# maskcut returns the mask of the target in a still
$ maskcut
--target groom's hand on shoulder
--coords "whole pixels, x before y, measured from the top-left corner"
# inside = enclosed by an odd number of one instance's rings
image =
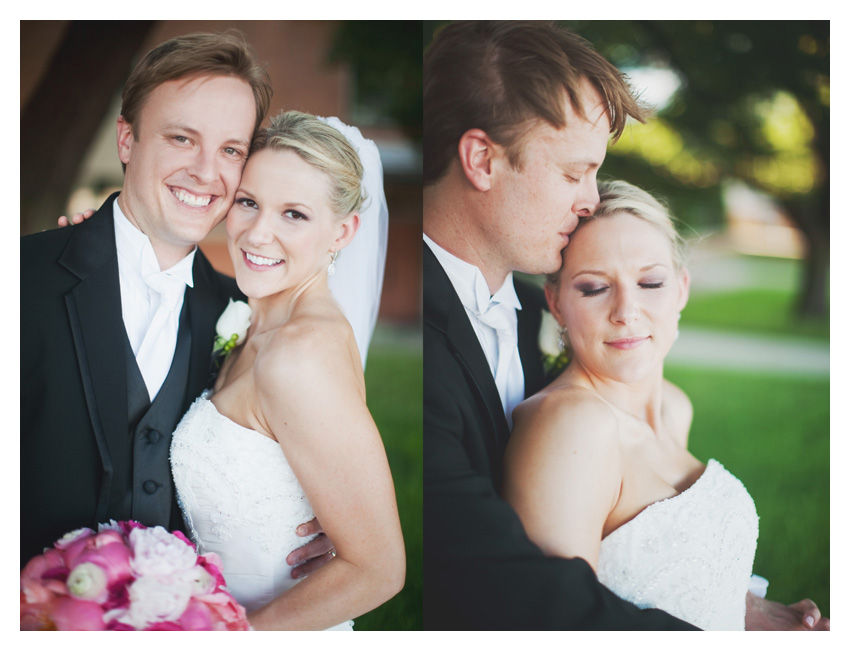
[[[297,579],[307,576],[335,558],[334,545],[324,533],[319,520],[315,518],[309,522],[298,526],[296,530],[297,535],[303,537],[318,534],[316,538],[290,553],[286,558],[288,565],[296,565],[291,572],[292,579]]]
[[[82,223],[85,220],[91,217],[96,211],[92,209],[88,209],[83,212],[76,212],[70,219],[64,215],[59,217],[57,221],[59,227],[63,227],[74,224],[74,225]]]

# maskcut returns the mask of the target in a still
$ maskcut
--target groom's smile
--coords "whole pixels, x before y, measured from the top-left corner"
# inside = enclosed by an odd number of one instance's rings
[[[202,208],[207,207],[214,198],[214,195],[209,195],[199,196],[185,190],[178,188],[171,188],[172,194],[181,202],[186,205],[191,207]]]

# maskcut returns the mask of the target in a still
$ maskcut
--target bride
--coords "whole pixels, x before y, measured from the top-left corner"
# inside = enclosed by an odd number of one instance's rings
[[[758,518],[753,501],[741,482],[713,458],[705,465],[686,449],[693,408],[686,394],[663,378],[663,362],[677,336],[679,315],[688,300],[689,276],[683,264],[683,246],[667,211],[647,193],[626,183],[614,181],[600,186],[600,205],[592,217],[581,221],[564,252],[562,269],[546,279],[545,296],[571,354],[568,367],[549,386],[519,405],[513,413],[514,427],[506,453],[504,495],[516,509],[530,538],[548,555],[584,558],[596,572],[599,580],[619,596],[645,608],[660,608],[703,629],[744,630],[746,618],[756,617],[772,603],[747,597],[758,532]],[[783,614],[817,611],[809,600],[784,609]]]
[[[255,141],[227,220],[228,246],[240,290],[248,297],[252,318],[244,344],[236,348],[223,364],[212,393],[200,396],[175,430],[171,453],[174,481],[189,530],[202,553],[213,551],[221,557],[228,587],[247,611],[254,629],[352,629],[351,620],[393,597],[404,584],[405,558],[391,475],[382,442],[366,405],[361,356],[349,322],[333,298],[327,283],[341,250],[351,243],[358,229],[363,169],[355,149],[337,129],[310,115],[293,111],[277,115]],[[333,559],[300,581],[292,579],[286,556],[305,542],[294,530],[315,516],[334,545]]]

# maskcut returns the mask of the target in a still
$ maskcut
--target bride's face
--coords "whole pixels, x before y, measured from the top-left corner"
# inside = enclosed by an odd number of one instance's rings
[[[628,213],[619,213],[589,222],[574,233],[565,255],[557,293],[547,292],[553,314],[567,330],[574,358],[591,375],[623,382],[635,382],[661,370],[662,364],[676,337],[679,312],[684,308],[688,293],[688,277],[685,271],[676,269],[670,240],[659,227]]]
[[[266,149],[253,154],[246,164],[234,203],[227,217],[228,246],[239,287],[249,298],[261,298],[300,285],[321,274],[325,274],[331,259],[331,251],[341,249],[351,240],[352,216],[342,220],[334,213],[330,203],[331,182],[325,173],[306,162],[292,150],[275,151]]]

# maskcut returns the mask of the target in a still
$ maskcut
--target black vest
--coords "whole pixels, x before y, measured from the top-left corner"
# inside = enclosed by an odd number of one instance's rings
[[[178,505],[170,467],[170,449],[173,432],[184,413],[191,344],[191,327],[187,300],[183,301],[176,347],[170,370],[152,404],[146,386],[125,333],[125,360],[127,374],[129,457],[116,472],[109,512],[120,513],[120,519],[133,519],[147,526],[161,525],[171,530],[185,528]]]

